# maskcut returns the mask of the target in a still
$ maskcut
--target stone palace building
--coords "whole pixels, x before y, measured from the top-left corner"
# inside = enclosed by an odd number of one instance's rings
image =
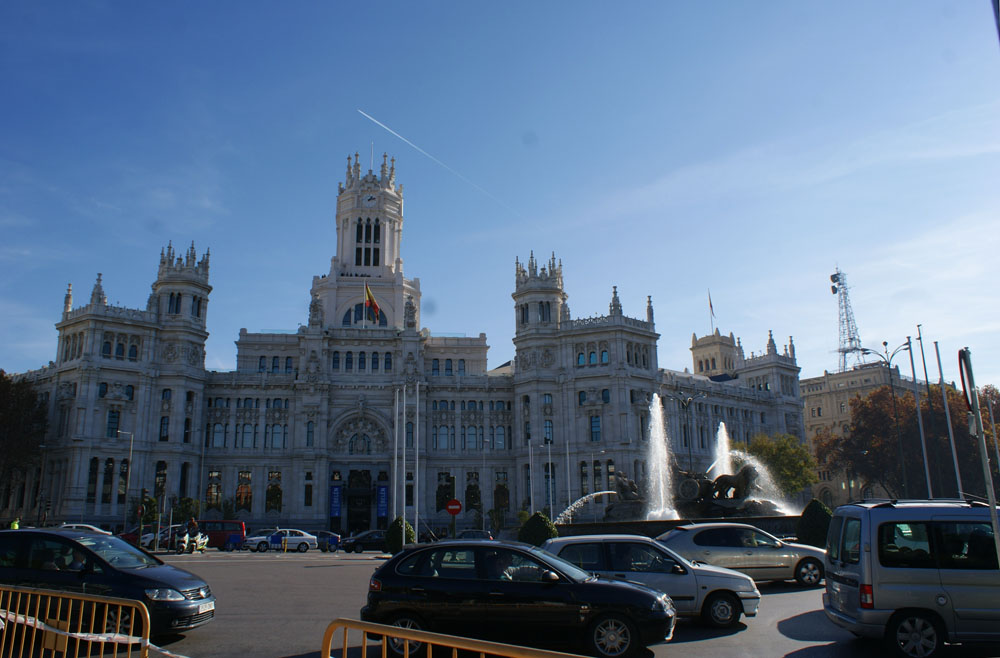
[[[386,525],[396,514],[419,520],[420,530],[443,527],[450,519],[443,505],[454,496],[463,503],[459,526],[478,526],[483,508],[514,523],[517,510],[552,509],[555,515],[587,492],[615,489],[615,477],[624,474],[641,484],[645,476],[651,399],[659,394],[673,455],[683,470],[705,470],[711,462],[719,424],[724,421],[734,444],[759,433],[804,435],[798,368],[791,338],[781,350],[770,335],[761,353],[747,357],[733,334],[692,337],[692,366],[681,371],[659,368],[652,300],[638,318],[626,315],[614,287],[606,316],[573,319],[563,283],[562,266],[556,259],[515,261],[512,311],[516,321],[515,360],[488,371],[486,337],[441,337],[422,326],[420,281],[403,276],[403,187],[397,183],[394,160],[364,174],[354,156],[339,187],[336,214],[337,252],[327,273],[312,278],[307,322],[294,333],[239,333],[235,372],[216,372],[204,367],[211,294],[208,251],[162,249],[152,290],[144,309],[108,306],[100,274],[86,303],[75,306],[71,286],[64,299],[55,360],[39,370],[26,373],[48,404],[50,425],[41,466],[0,490],[0,516],[40,518],[46,508],[48,521],[83,520],[111,527],[121,524],[143,488],[164,503],[186,497],[199,499],[208,518],[230,512],[251,523],[351,532]],[[607,495],[586,509],[597,516]],[[378,308],[366,305],[366,286]]]

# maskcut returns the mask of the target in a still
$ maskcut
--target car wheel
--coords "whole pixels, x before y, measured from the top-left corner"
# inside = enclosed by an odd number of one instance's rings
[[[356,545],[354,548],[354,552],[359,554],[363,552],[363,547],[360,545]]]
[[[716,592],[707,597],[702,607],[702,619],[708,625],[715,628],[728,628],[738,623],[742,610],[737,598],[729,592]]]
[[[638,649],[639,637],[634,625],[622,616],[612,614],[600,617],[590,627],[588,635],[588,642],[591,653],[598,658],[621,658],[629,656]]]
[[[414,641],[408,642],[402,639],[383,636],[383,641],[389,654],[399,658],[407,655],[411,658],[416,658],[423,655],[425,651],[425,643]],[[422,620],[417,616],[405,613],[400,613],[392,617],[386,624],[409,630],[425,630],[425,626]]]
[[[128,635],[141,635],[141,629],[139,628],[142,620],[136,620],[135,627],[129,628],[132,624],[132,609],[127,607],[122,607],[112,604],[108,604],[105,621],[105,633]]]
[[[298,552],[303,553],[307,552],[308,548],[308,544],[304,543],[300,543],[297,547]]]
[[[895,651],[896,655],[908,658],[932,658],[941,654],[945,636],[944,629],[937,618],[929,614],[917,611],[901,612],[893,617],[887,626],[886,639]]]
[[[823,567],[818,560],[811,558],[806,558],[799,562],[795,570],[795,578],[798,583],[805,587],[815,587],[819,585],[824,576]]]
[[[269,550],[269,546],[267,542],[259,542],[256,548],[257,552],[266,552]]]

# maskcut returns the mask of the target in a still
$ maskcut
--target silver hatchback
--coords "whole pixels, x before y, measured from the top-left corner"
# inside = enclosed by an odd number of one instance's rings
[[[700,617],[707,624],[717,627],[729,627],[738,624],[741,614],[751,618],[756,615],[760,600],[760,594],[752,579],[743,574],[727,569],[700,563],[692,563],[650,538],[636,535],[586,535],[549,539],[541,548],[585,570],[606,578],[636,582],[668,594],[674,603],[679,616]]]
[[[783,541],[751,525],[731,522],[681,525],[658,537],[659,541],[689,560],[696,560],[742,572],[757,581],[794,579],[801,585],[808,587],[818,587],[824,576],[825,550],[811,546]]]

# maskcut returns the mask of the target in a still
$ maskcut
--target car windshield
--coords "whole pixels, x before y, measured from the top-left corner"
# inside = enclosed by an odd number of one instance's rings
[[[116,537],[95,535],[86,537],[77,537],[77,541],[95,553],[111,565],[119,569],[132,569],[155,566],[162,564],[159,560]]]
[[[565,560],[542,549],[536,547],[531,549],[530,552],[541,560],[558,569],[573,580],[580,581],[586,580],[592,577],[592,574]]]
[[[678,554],[674,551],[659,541],[653,540],[656,541],[657,547],[665,552],[673,559],[677,562],[684,566],[690,566],[691,562],[686,558]]]

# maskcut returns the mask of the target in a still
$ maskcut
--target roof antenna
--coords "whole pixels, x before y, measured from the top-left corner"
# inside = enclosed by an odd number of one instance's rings
[[[373,171],[374,163],[374,143],[372,140],[371,145],[370,167],[369,171]]]

